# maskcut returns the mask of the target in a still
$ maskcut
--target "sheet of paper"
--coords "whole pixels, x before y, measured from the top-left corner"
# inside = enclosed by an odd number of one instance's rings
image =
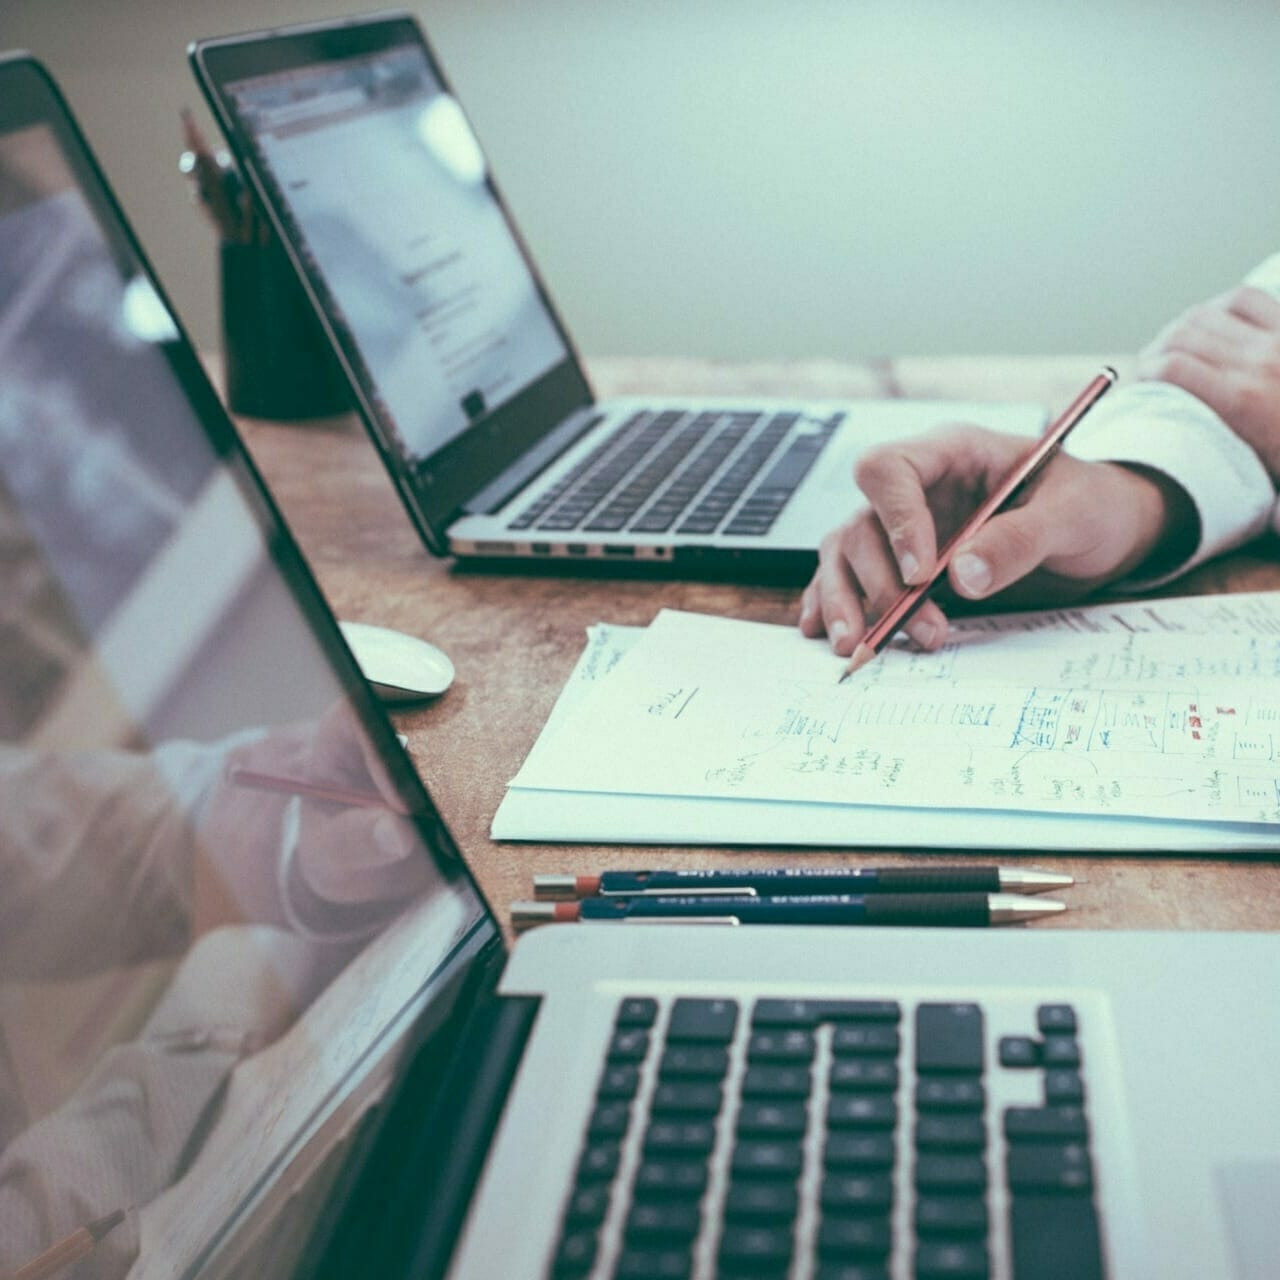
[[[492,835],[496,840],[671,845],[908,848],[920,850],[1046,851],[1168,853],[1280,852],[1280,835],[1274,825],[1171,821],[1136,818],[840,805],[676,796],[666,797],[510,787],[493,820]]]
[[[1099,634],[1112,632],[1280,635],[1280,592],[1257,592],[1105,603],[1059,609],[985,615],[951,620],[952,633],[979,631],[1004,633],[1020,631]]]
[[[1276,823],[1280,818],[1272,729],[1280,722],[1280,639],[1246,626],[1241,634],[1218,632],[1212,646],[1188,645],[1188,632],[1116,630],[966,631],[941,656],[892,651],[843,686],[835,683],[842,664],[822,643],[805,641],[794,629],[665,612],[606,680],[599,680],[551,734],[542,736],[513,785],[547,790],[825,804],[1175,818],[1205,822]]]

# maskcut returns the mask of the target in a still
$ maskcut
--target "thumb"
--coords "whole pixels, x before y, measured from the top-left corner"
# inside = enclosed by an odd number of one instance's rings
[[[410,823],[392,813],[363,810],[349,810],[303,826],[298,853],[300,870],[312,891],[330,902],[343,903],[384,900],[408,896],[425,885],[429,862]]]
[[[951,560],[948,572],[952,587],[961,596],[971,599],[982,599],[1005,589],[1034,571],[1050,556],[1060,551],[1057,526],[1045,504],[1032,503],[994,516],[968,541],[957,548]]]

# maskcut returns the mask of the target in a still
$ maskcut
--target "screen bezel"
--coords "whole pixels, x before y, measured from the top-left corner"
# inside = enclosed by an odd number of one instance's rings
[[[262,537],[265,552],[316,639],[341,688],[410,811],[410,818],[447,881],[470,893],[478,910],[431,975],[426,975],[411,1001],[369,1051],[379,1056],[378,1070],[390,1076],[398,1069],[402,1049],[412,1040],[410,1020],[432,1006],[428,991],[441,989],[481,957],[506,954],[501,933],[492,909],[463,859],[425,784],[398,743],[390,721],[358,667],[313,574],[216,393],[178,317],[152,269],[55,81],[31,54],[22,51],[0,55],[0,136],[34,125],[48,127],[109,250],[124,271],[143,274],[174,321],[177,336],[159,346],[220,466],[226,467]],[[258,1192],[251,1191],[208,1243],[199,1263],[207,1262],[236,1237],[237,1230],[254,1211]],[[441,1028],[442,1043],[458,1033],[453,1017],[448,1028]],[[452,1052],[448,1044],[440,1043],[443,1055]]]
[[[568,356],[505,404],[483,416],[426,459],[411,462],[399,446],[393,424],[379,402],[376,386],[350,334],[333,322],[335,307],[325,282],[300,253],[299,234],[284,197],[261,162],[255,143],[239,120],[226,86],[236,81],[374,53],[408,43],[418,47],[445,92],[454,93],[421,29],[411,14],[394,12],[195,41],[187,50],[193,70],[236,159],[246,175],[309,296],[351,386],[357,409],[428,549],[440,557],[449,554],[448,527],[466,511],[469,500],[576,411],[589,407],[595,400],[573,344],[491,174],[485,180],[533,280],[540,301],[547,310]]]

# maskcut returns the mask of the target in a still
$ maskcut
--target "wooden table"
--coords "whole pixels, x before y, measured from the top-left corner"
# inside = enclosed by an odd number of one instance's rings
[[[421,545],[369,441],[353,418],[302,424],[242,423],[249,446],[340,617],[404,629],[439,643],[457,665],[457,682],[441,700],[396,717],[420,772],[493,908],[505,924],[510,901],[531,896],[531,875],[635,866],[740,866],[902,863],[928,855],[858,852],[495,844],[488,836],[492,816],[539,731],[584,645],[586,626],[598,621],[644,625],[666,606],[777,623],[795,623],[797,590],[693,582],[532,576],[466,571],[430,557]],[[610,359],[591,362],[592,382],[601,393],[750,394],[849,398],[894,396],[958,399],[1031,399],[1058,408],[1103,361],[1090,357],[1048,358],[926,358],[858,363],[795,361],[730,365],[686,359]],[[1034,927],[1271,929],[1280,924],[1280,862],[1240,857],[1172,858],[1153,852],[1086,857],[1037,854],[999,859],[1068,871],[1081,882],[1064,895],[1070,914]],[[1280,558],[1273,539],[1182,579],[1177,594],[1280,588]],[[950,861],[992,861],[976,856],[947,855]]]

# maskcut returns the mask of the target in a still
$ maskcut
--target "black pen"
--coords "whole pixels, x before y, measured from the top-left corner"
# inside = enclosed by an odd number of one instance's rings
[[[513,925],[520,928],[546,923],[607,922],[637,923],[670,922],[733,924],[779,924],[985,926],[1017,923],[1065,911],[1063,902],[1004,894],[968,893],[879,894],[862,895],[704,896],[599,897],[557,902],[514,902],[511,907]]]
[[[600,896],[713,895],[762,896],[856,893],[1012,893],[1031,894],[1070,887],[1075,880],[1069,875],[1030,868],[1011,868],[988,866],[937,865],[881,868],[783,868],[763,870],[666,870],[610,871],[590,875],[540,874],[534,876],[534,896],[541,900],[567,900]]]

